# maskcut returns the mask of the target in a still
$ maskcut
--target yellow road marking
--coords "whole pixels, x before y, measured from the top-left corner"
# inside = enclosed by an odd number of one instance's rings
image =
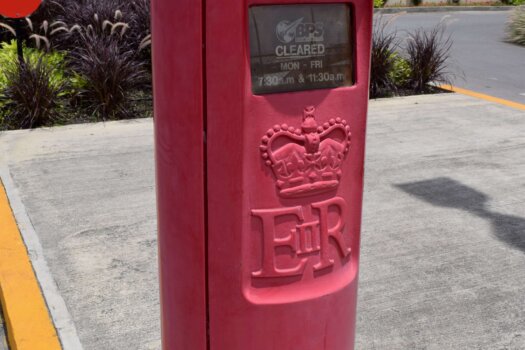
[[[5,189],[0,180],[0,296],[7,329],[8,342],[11,350],[60,350],[61,346],[37,281],[25,246],[9,203]]]
[[[523,104],[503,99],[488,95],[469,90],[461,88],[456,87],[451,85],[440,85],[439,87],[446,90],[466,95],[474,97],[488,101],[504,105],[510,107],[525,111],[525,104]]]

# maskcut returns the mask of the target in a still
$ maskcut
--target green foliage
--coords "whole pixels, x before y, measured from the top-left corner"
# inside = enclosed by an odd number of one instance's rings
[[[151,45],[150,22],[150,0],[45,0],[40,7],[30,18],[26,18],[17,35],[24,41],[23,53],[26,64],[19,64],[16,41],[10,41],[15,34],[10,21],[2,19],[3,26],[0,30],[0,129],[34,127],[63,121],[59,115],[67,111],[73,121],[130,118],[147,114],[151,108],[137,113],[137,108],[151,105]]]
[[[0,94],[0,110],[1,120],[0,128],[5,129],[31,128],[59,123],[63,106],[61,97],[64,93],[64,87],[63,82],[56,78],[59,74],[60,68],[45,60],[45,54],[34,58],[27,57],[25,63],[11,62],[6,66],[2,67],[5,78],[5,85]]]
[[[453,76],[447,69],[447,62],[449,58],[452,42],[449,36],[444,35],[444,27],[439,25],[430,30],[418,29],[408,33],[408,37],[403,46],[398,39],[397,32],[387,29],[393,18],[386,20],[381,16],[374,18],[374,28],[372,42],[370,82],[370,97],[374,98],[398,95],[429,93],[436,92],[434,84],[450,84]]]
[[[82,2],[63,0],[54,0],[51,2],[57,4],[65,10],[57,17],[60,21],[50,25],[54,28],[49,34],[54,36],[51,41],[54,46],[68,51],[67,63],[70,70],[76,74],[72,82],[77,92],[71,102],[77,110],[97,120],[132,118],[137,114],[132,110],[136,102],[133,97],[139,90],[146,91],[151,90],[151,49],[151,36],[149,32],[149,0],[93,0]]]
[[[51,78],[51,84],[62,85],[66,82],[68,78],[65,72],[65,53],[56,51],[45,53],[34,48],[24,47],[23,50],[25,60],[30,64],[34,64],[42,58],[42,64],[48,66],[52,72]],[[8,67],[12,69],[12,66],[18,64],[17,49],[17,44],[15,40],[10,41],[12,42],[3,42],[0,46],[0,91],[2,91],[6,86],[8,82],[7,75],[2,73]]]
[[[502,0],[503,3],[508,5],[517,6],[525,5],[525,0]]]
[[[392,59],[392,64],[391,71],[388,73],[391,80],[397,87],[401,88],[406,87],[409,81],[411,74],[411,69],[409,61],[398,54],[394,52]]]
[[[506,31],[507,33],[507,40],[514,43],[525,46],[525,6],[522,6],[515,9],[508,23]]]
[[[25,63],[20,65],[17,54],[17,45],[16,40],[9,41],[0,44],[0,129],[8,129],[29,128],[44,125],[48,125],[50,121],[57,121],[61,111],[64,107],[64,100],[73,95],[75,90],[83,85],[83,79],[77,75],[67,75],[65,59],[66,54],[58,51],[45,52],[29,47],[23,47],[24,59]]]
[[[385,0],[374,0],[374,8],[382,8],[386,2]]]

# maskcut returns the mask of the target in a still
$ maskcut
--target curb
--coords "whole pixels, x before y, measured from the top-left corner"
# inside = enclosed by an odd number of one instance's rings
[[[443,84],[436,86],[441,89],[452,92],[465,95],[479,99],[502,105],[519,110],[525,111],[525,104],[520,103],[500,98],[493,96],[488,95],[474,91],[450,85]]]
[[[14,350],[35,350],[39,349],[54,350],[62,349],[54,326],[49,314],[48,309],[33,271],[27,248],[24,244],[19,230],[4,186],[0,183],[0,230],[2,234],[0,238],[0,297],[7,330],[7,340],[10,348]]]
[[[507,6],[438,6],[416,7],[400,7],[382,8],[374,9],[374,14],[385,14],[404,13],[402,12],[411,13],[422,13],[445,12],[460,12],[465,11],[469,12],[478,11],[508,11],[512,10],[516,8],[516,6],[512,6]]]
[[[18,246],[16,250],[12,248],[9,252],[18,254],[18,259],[5,260],[9,258],[0,252],[0,297],[7,329],[7,339],[10,350],[83,350],[70,314],[45,261],[43,251],[38,237],[27,214],[12,180],[8,169],[0,166],[0,218],[4,217],[9,220],[0,220],[0,232],[4,233],[1,226],[8,224],[10,229],[4,231],[11,234],[10,241],[0,234],[0,239],[5,241],[0,246],[0,250],[8,248],[7,243]],[[20,264],[22,268],[17,269],[17,274],[11,274],[9,278],[5,278],[8,267],[12,273]],[[35,332],[39,328],[45,331],[40,336]],[[33,287],[22,288],[22,282]],[[23,290],[28,298],[23,299],[24,294],[19,291]],[[12,261],[18,261],[14,267]],[[22,274],[28,278],[21,279]],[[37,341],[38,345],[31,343]]]

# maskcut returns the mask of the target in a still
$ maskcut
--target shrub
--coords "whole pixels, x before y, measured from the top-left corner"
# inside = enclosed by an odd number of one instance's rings
[[[32,58],[27,58],[25,63],[21,63],[15,60],[12,63],[2,67],[6,80],[6,85],[0,93],[0,110],[2,129],[10,129],[31,128],[55,124],[60,120],[62,104],[61,103],[61,96],[64,92],[64,86],[52,77],[56,76],[55,67],[50,63],[45,61],[42,55],[36,61]]]
[[[87,114],[98,119],[118,119],[132,117],[135,112],[131,109],[147,107],[151,102],[151,63],[150,0],[45,0],[37,12],[27,19],[24,29],[15,34],[12,23],[7,20],[0,21],[0,41],[13,37],[18,33],[18,39],[25,40],[24,55],[27,59],[27,66],[18,65],[12,59],[16,54],[16,45],[13,41],[0,48],[0,91],[4,91],[0,104],[0,118],[9,114],[9,128],[27,127],[47,125],[43,120],[56,120],[62,109],[61,103],[69,101],[80,114],[75,116],[84,118]],[[15,102],[22,104],[21,95],[15,96],[15,87],[22,84],[23,79],[32,79],[27,85],[27,89],[44,89],[43,81],[37,80],[47,74],[49,78],[48,89],[60,87],[56,106],[48,119],[37,113],[22,125],[16,125],[15,121],[21,119],[13,114]],[[19,71],[19,80],[14,80],[14,71]],[[43,55],[41,49],[45,49],[48,53]],[[42,92],[41,96],[51,96]],[[1,73],[4,68],[7,74]],[[38,110],[46,110],[37,106]]]
[[[0,17],[0,42],[8,41],[16,35],[15,31],[14,33],[14,28],[10,25],[9,21]]]
[[[152,65],[151,58],[151,31],[150,8],[150,0],[135,0],[129,2],[130,11],[133,15],[130,24],[131,29],[130,33],[133,41],[139,44],[138,49],[140,58],[146,65],[148,72],[151,72]]]
[[[51,0],[51,9],[57,12],[57,20],[49,25],[44,21],[41,26],[39,36],[35,40],[51,37],[54,47],[68,51],[67,66],[73,73],[72,82],[78,93],[71,102],[77,107],[81,107],[84,112],[97,119],[118,119],[132,117],[132,96],[136,94],[137,89],[150,90],[151,82],[147,67],[151,65],[150,41],[149,0],[79,0],[75,1],[61,0]],[[44,7],[41,11],[50,11]]]
[[[516,6],[520,6],[525,4],[525,0],[502,0],[503,3],[509,5]]]
[[[149,0],[79,0],[75,1],[67,0],[54,0],[60,2],[64,11],[56,17],[58,23],[62,23],[64,26],[56,31],[57,36],[56,41],[60,48],[64,49],[73,50],[81,44],[83,40],[80,35],[80,27],[85,31],[89,29],[96,35],[100,35],[104,33],[108,26],[112,26],[117,25],[126,27],[126,40],[122,40],[120,43],[123,49],[132,50],[137,50],[145,38],[150,35],[150,19]]]
[[[31,16],[32,21],[37,23],[41,23],[46,20],[56,19],[57,18],[64,15],[68,9],[68,4],[72,2],[76,2],[76,0],[44,0],[38,9]]]
[[[52,84],[59,85],[65,85],[65,83],[68,79],[65,72],[65,52],[54,51],[44,54],[43,52],[33,48],[24,47],[23,52],[25,59],[29,62],[35,63],[39,60],[42,60],[42,64],[48,67],[50,72],[52,73],[50,77]],[[8,80],[7,76],[1,73],[3,70],[12,65],[17,61],[17,44],[15,40],[11,40],[10,42],[4,42],[0,44],[0,91],[6,87]]]
[[[143,62],[136,60],[136,52],[121,49],[118,40],[110,36],[97,36],[83,35],[84,41],[80,47],[72,52],[70,59],[71,68],[84,79],[84,86],[80,88],[80,98],[83,104],[89,106],[92,114],[102,119],[119,119],[132,117],[131,104],[131,95],[139,88],[143,86],[146,78]]]
[[[151,78],[149,73],[151,65],[151,55],[150,51],[151,37],[149,33],[150,24],[149,17],[149,0],[120,1],[116,0],[80,0],[76,2],[68,2],[66,11],[51,33],[57,34],[53,39],[57,47],[69,50],[68,66],[82,78],[83,82],[76,102],[84,106],[87,113],[101,119],[119,119],[132,117],[133,97],[139,89],[149,91],[151,87]]]
[[[408,63],[410,67],[410,76],[408,80],[409,87],[416,93],[425,93],[432,90],[431,83],[444,84],[450,84],[451,74],[447,70],[447,60],[449,59],[452,42],[449,36],[444,36],[444,28],[441,24],[428,31],[422,29],[418,29],[409,34],[406,45],[406,51]]]
[[[397,91],[396,85],[392,78],[392,73],[396,59],[395,51],[398,46],[398,41],[395,32],[388,32],[387,27],[391,21],[384,21],[382,17],[378,17],[375,22],[372,41],[370,83],[370,97],[375,98],[391,94]]]
[[[1,37],[0,42],[8,42],[13,38],[17,41],[22,43],[25,46],[32,47],[41,50],[50,51],[52,47],[51,38],[57,31],[55,30],[57,26],[63,24],[60,22],[54,22],[50,24],[47,20],[44,20],[40,23],[33,21],[31,18],[27,17],[23,20],[10,20],[8,19],[0,23],[0,29],[3,29],[5,36],[2,41]]]
[[[507,27],[507,40],[514,43],[525,46],[525,6],[522,6],[515,9],[509,20]]]
[[[393,56],[393,62],[392,69],[389,73],[389,76],[394,85],[399,88],[406,88],[408,84],[410,77],[411,73],[411,69],[408,60],[402,57],[396,52]]]

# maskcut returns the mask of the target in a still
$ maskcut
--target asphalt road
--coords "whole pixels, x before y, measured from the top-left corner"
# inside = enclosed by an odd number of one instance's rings
[[[412,32],[419,27],[429,29],[443,22],[446,28],[445,34],[450,35],[453,42],[449,64],[449,69],[455,76],[452,85],[520,103],[525,103],[525,48],[505,42],[505,28],[511,11],[470,11],[468,12],[427,13],[409,13],[401,15],[382,15],[386,18],[398,16],[390,25],[390,30],[396,30],[401,38],[406,38],[408,32]]]

